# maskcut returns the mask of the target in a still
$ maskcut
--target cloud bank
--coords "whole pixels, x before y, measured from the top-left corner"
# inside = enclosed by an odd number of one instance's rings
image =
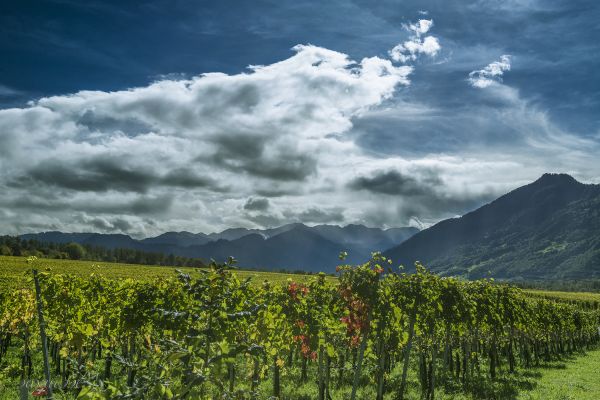
[[[353,121],[390,99],[399,86],[407,86],[413,66],[396,66],[388,59],[369,57],[355,62],[345,54],[313,45],[297,45],[291,58],[273,64],[250,66],[248,72],[238,74],[208,73],[188,79],[162,79],[147,86],[112,92],[82,91],[73,94],[49,97],[30,102],[28,107],[0,110],[1,188],[0,202],[12,233],[43,229],[85,230],[88,223],[101,230],[133,232],[140,236],[181,224],[196,224],[193,230],[207,230],[256,223],[268,209],[271,223],[299,220],[310,222],[344,221],[343,209],[336,205],[322,208],[312,205],[315,194],[322,193],[345,160],[368,161],[355,144],[343,136],[353,127]],[[429,31],[430,25],[420,20],[415,32]],[[345,183],[335,181],[333,190]]]

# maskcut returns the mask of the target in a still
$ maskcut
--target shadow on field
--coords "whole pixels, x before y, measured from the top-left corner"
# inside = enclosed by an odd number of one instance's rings
[[[542,377],[542,370],[562,370],[567,368],[567,363],[572,362],[585,353],[576,353],[551,360],[542,362],[530,369],[519,369],[513,373],[506,371],[499,372],[498,377],[493,380],[486,374],[474,375],[472,381],[467,384],[466,391],[476,399],[487,400],[505,400],[516,399],[520,393],[535,390],[538,384],[538,380]],[[445,390],[447,394],[458,393],[464,393],[465,389],[449,381],[445,386]]]
[[[529,376],[515,374],[502,376],[494,380],[487,378],[474,382],[469,389],[474,398],[483,399],[516,399],[519,393],[523,391],[529,391],[534,390],[537,384],[535,380],[542,376],[540,373],[534,373]]]

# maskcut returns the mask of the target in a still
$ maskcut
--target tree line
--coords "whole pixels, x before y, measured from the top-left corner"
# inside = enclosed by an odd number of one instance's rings
[[[9,256],[33,256],[42,258],[82,260],[148,265],[157,265],[183,267],[205,267],[204,261],[198,258],[185,257],[157,252],[147,252],[139,250],[126,248],[109,248],[72,242],[68,243],[47,243],[31,239],[25,240],[17,236],[0,236],[0,255]]]

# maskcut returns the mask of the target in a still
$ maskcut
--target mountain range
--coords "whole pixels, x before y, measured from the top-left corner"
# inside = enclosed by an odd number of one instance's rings
[[[78,233],[48,232],[21,235],[22,240],[34,239],[41,242],[62,243],[74,242],[86,245],[110,248],[127,248],[144,251],[223,261],[232,256],[236,258],[240,266],[250,268],[300,270],[315,272],[321,271],[332,272],[339,263],[338,255],[343,250],[349,254],[347,262],[358,263],[368,259],[372,251],[383,251],[400,243],[416,233],[419,229],[410,227],[383,229],[366,227],[362,225],[348,225],[344,227],[333,225],[319,225],[310,227],[300,223],[294,223],[271,229],[256,229],[234,228],[211,234],[183,232],[168,232],[155,237],[138,240],[122,234]]]
[[[485,277],[492,277],[515,280],[552,279],[552,280],[594,278],[600,277],[600,185],[584,184],[565,174],[544,174],[541,178],[530,184],[520,187],[477,209],[458,218],[445,220],[418,233],[409,239],[384,253],[396,263],[404,264],[410,271],[415,261],[419,261],[432,270],[443,275],[461,276],[471,279]]]
[[[299,223],[286,225],[272,229],[254,229],[236,228],[210,234],[183,232],[168,232],[156,237],[136,240],[126,235],[111,234],[50,232],[22,235],[23,239],[35,239],[42,242],[71,242],[113,248],[128,248],[222,261],[233,255],[242,267],[333,272],[334,267],[339,263],[338,256],[341,251],[348,251],[347,263],[360,263],[368,259],[372,251],[383,251],[396,265],[401,264],[410,272],[417,260],[436,273],[447,276],[459,276],[470,279],[485,277],[492,277],[510,280],[569,279],[600,278],[600,185],[584,184],[565,174],[545,174],[533,183],[518,188],[479,208],[460,217],[444,220],[422,231],[415,228],[393,228],[387,230],[356,225],[342,227],[331,225],[307,226]]]

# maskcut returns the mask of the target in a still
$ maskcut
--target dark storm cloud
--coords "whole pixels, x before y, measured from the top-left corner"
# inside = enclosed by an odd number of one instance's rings
[[[345,222],[344,210],[340,207],[331,207],[327,208],[311,207],[299,210],[295,209],[285,209],[280,213],[274,211],[271,206],[269,214],[264,210],[257,210],[262,212],[247,213],[247,219],[261,226],[277,227],[286,224],[299,222],[313,224],[339,224]]]
[[[274,159],[259,160],[254,163],[246,165],[243,170],[261,177],[281,181],[302,181],[311,175],[316,171],[316,161],[311,155],[305,154],[290,154],[286,155],[284,151],[282,155]],[[232,166],[230,163],[228,166],[233,170],[242,170],[237,166]]]
[[[254,211],[266,211],[269,207],[270,204],[268,199],[262,198],[249,198],[245,204],[244,203],[244,208],[245,210]]]
[[[215,162],[220,163],[225,163],[230,159],[234,159],[242,158],[250,161],[255,160],[262,156],[264,150],[269,138],[260,132],[253,133],[237,132],[232,133],[226,132],[214,138],[214,141],[218,146],[220,153],[214,155]]]
[[[102,192],[110,190],[123,191],[146,192],[155,180],[152,174],[145,171],[124,166],[121,161],[108,158],[100,158],[91,160],[83,160],[76,163],[66,163],[56,160],[50,160],[42,162],[28,171],[27,175],[19,177],[16,186],[26,185],[32,181],[38,184],[44,184],[73,190]]]
[[[128,232],[132,230],[133,225],[128,221],[122,218],[117,218],[111,221],[112,225],[113,226],[108,229],[112,229],[117,230],[123,232]]]
[[[406,198],[397,209],[397,215],[399,219],[407,220],[413,217],[421,218],[427,220],[437,220],[464,214],[477,208],[498,197],[501,193],[491,192],[469,195],[458,195],[458,196],[433,193],[425,195]]]
[[[172,170],[157,179],[156,185],[161,185],[173,187],[178,187],[186,189],[203,188],[209,188],[214,191],[223,192],[227,191],[227,188],[217,183],[214,179],[199,175],[190,169],[182,168],[178,168],[173,170]]]
[[[365,190],[376,193],[381,193],[391,195],[402,195],[411,196],[430,195],[434,192],[435,186],[441,185],[441,180],[432,173],[424,177],[420,182],[413,177],[407,176],[394,170],[388,171],[380,171],[371,176],[359,176],[347,184],[351,189],[358,190]]]
[[[79,211],[100,214],[133,215],[159,215],[163,214],[169,210],[173,203],[173,197],[168,195],[154,196],[141,196],[131,199],[117,199],[111,200],[90,198],[86,199],[71,199],[64,197],[49,198],[44,196],[38,196],[28,195],[11,199],[1,200],[0,205],[8,209],[19,210],[25,212],[37,213],[42,212]]]
[[[156,174],[147,167],[128,167],[124,161],[117,158],[103,157],[97,158],[67,162],[56,160],[49,160],[43,161],[20,176],[14,179],[9,183],[14,187],[26,187],[30,185],[46,185],[83,192],[98,192],[115,191],[145,193],[153,188],[162,187],[178,187],[190,189],[197,188],[218,188],[214,180],[200,176],[189,170],[181,168],[172,170],[161,176]]]
[[[214,164],[233,172],[246,173],[260,177],[280,181],[302,181],[315,172],[316,168],[316,161],[311,155],[297,154],[291,154],[287,157],[283,154],[272,159],[249,159],[231,158],[221,155],[217,155],[211,159]]]
[[[198,161],[208,161],[220,167],[236,172],[242,172],[277,181],[301,181],[305,179],[316,171],[317,161],[315,157],[309,154],[294,151],[288,148],[282,147],[275,149],[268,149],[269,142],[273,141],[272,137],[266,135],[262,132],[252,133],[225,133],[218,136],[213,140],[218,147],[218,151],[209,158],[200,157]],[[272,154],[265,154],[269,150]]]
[[[490,189],[474,193],[457,191],[443,182],[436,171],[426,169],[413,176],[404,174],[396,170],[378,171],[368,176],[359,176],[350,181],[347,186],[351,189],[357,191],[365,191],[375,195],[387,195],[391,197],[391,204],[397,204],[391,211],[392,217],[387,213],[375,210],[369,213],[369,219],[380,220],[384,224],[384,218],[408,220],[412,217],[422,218],[428,220],[436,220],[460,214],[475,209],[501,194]],[[378,218],[377,212],[382,213]]]
[[[160,195],[162,196],[148,197],[141,197],[123,206],[118,204],[106,207],[100,206],[96,206],[97,211],[102,212],[107,212],[137,215],[145,215],[160,214],[164,213],[170,209],[173,203],[173,195]],[[93,207],[91,210],[94,211]]]
[[[107,220],[100,218],[94,218],[89,221],[87,221],[83,220],[82,222],[91,224],[94,228],[102,232],[108,231],[113,229],[113,227]]]

